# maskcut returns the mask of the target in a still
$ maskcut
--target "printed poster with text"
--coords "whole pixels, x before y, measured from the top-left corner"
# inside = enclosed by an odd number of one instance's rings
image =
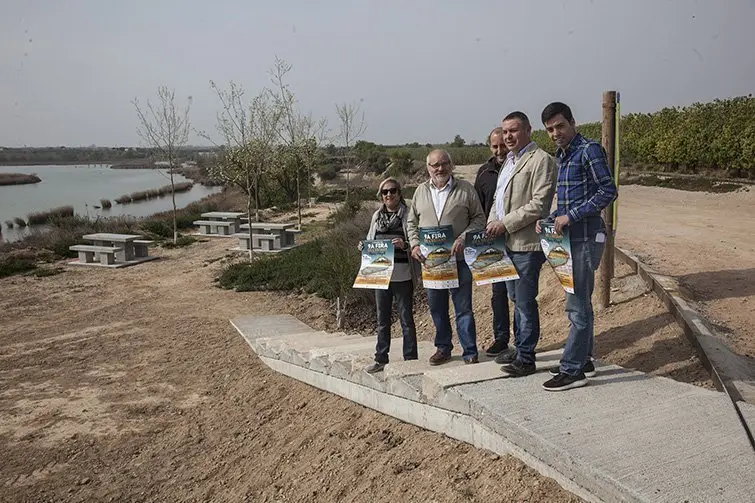
[[[546,258],[552,267],[564,290],[569,293],[574,293],[574,283],[570,242],[568,228],[562,229],[562,233],[558,236],[555,232],[555,226],[551,223],[542,223],[541,246]]]
[[[352,288],[381,289],[388,289],[394,266],[394,246],[390,240],[365,240],[363,242],[361,266]]]
[[[453,230],[451,225],[439,227],[420,228],[420,250],[425,259],[422,268],[423,287],[431,289],[437,289],[458,288],[459,284],[458,273],[455,255],[451,253],[454,241]]]
[[[467,232],[465,240],[464,258],[472,273],[476,286],[518,279],[519,277],[513,264],[505,249],[505,234],[494,238],[486,235],[485,230],[476,232]]]

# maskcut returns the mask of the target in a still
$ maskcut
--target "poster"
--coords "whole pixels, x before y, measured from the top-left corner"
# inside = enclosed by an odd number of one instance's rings
[[[541,237],[541,246],[547,260],[553,269],[565,291],[574,294],[574,283],[570,242],[568,228],[564,228],[559,236],[556,234],[554,224],[542,222],[541,225],[542,230]]]
[[[505,248],[505,234],[494,238],[486,236],[485,231],[467,232],[465,240],[464,258],[472,273],[474,281],[477,286],[504,281],[514,280],[520,278]]]
[[[451,253],[454,240],[453,229],[451,225],[439,227],[420,228],[420,250],[425,259],[422,265],[422,271],[423,287],[431,289],[437,289],[458,288],[459,284],[457,267],[455,255]]]
[[[353,288],[382,289],[388,289],[394,266],[394,247],[391,240],[365,240],[363,242],[361,266],[354,282]]]

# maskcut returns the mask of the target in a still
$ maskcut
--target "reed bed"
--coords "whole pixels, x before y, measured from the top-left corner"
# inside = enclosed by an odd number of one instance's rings
[[[59,219],[70,218],[74,216],[74,207],[69,205],[55,208],[45,211],[32,213],[28,214],[28,225],[40,225],[48,223],[53,220]]]
[[[119,204],[125,204],[162,197],[171,193],[172,189],[171,185],[166,185],[159,188],[134,192],[130,194],[125,194],[115,199],[115,202]],[[177,193],[189,191],[193,187],[194,183],[192,182],[175,183],[175,192]]]
[[[101,199],[100,202],[101,208],[104,209],[110,209],[112,206],[112,202],[108,199]]]
[[[9,173],[0,173],[0,185],[12,185],[29,184],[38,183],[42,180],[35,174]]]
[[[19,217],[15,217],[13,220],[13,221],[17,227],[21,228],[25,228],[27,225],[26,221],[23,218]]]

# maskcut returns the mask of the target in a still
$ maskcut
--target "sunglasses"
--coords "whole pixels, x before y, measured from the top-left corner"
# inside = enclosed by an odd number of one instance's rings
[[[382,189],[381,192],[382,195],[395,194],[398,192],[398,189],[394,187],[392,188],[390,188]]]

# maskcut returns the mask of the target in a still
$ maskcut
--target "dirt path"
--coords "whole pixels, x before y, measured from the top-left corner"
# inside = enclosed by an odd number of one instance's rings
[[[239,313],[291,313],[316,328],[325,328],[333,319],[324,302],[307,296],[228,292],[213,287],[214,277],[224,258],[228,241],[215,240],[172,251],[157,250],[163,259],[126,269],[69,268],[64,274],[47,278],[17,277],[0,280],[0,501],[436,501],[440,502],[483,501],[570,502],[579,500],[510,456],[499,457],[384,416],[270,371],[257,358],[227,321]]]
[[[644,261],[663,273],[676,276],[691,290],[693,298],[699,302],[703,313],[717,326],[719,332],[737,352],[755,358],[755,250],[755,191],[751,190],[724,194],[716,194],[649,187],[627,186],[621,188],[617,245],[630,249]]]

